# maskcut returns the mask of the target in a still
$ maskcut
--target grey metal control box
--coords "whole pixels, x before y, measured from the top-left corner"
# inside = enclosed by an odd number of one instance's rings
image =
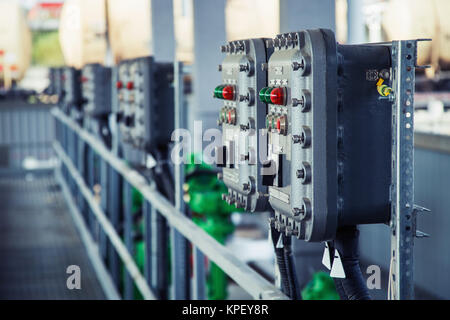
[[[307,241],[323,241],[333,239],[338,226],[372,223],[387,223],[390,217],[391,145],[391,102],[388,97],[380,97],[377,85],[382,76],[388,85],[391,81],[391,54],[389,45],[365,45],[343,46],[337,44],[331,30],[318,29],[282,34],[267,43],[275,49],[268,62],[268,87],[260,89],[260,99],[268,104],[267,122],[270,166],[276,168],[275,173],[265,178],[269,188],[269,201],[275,212],[275,226],[281,231]]]
[[[267,60],[273,49],[267,50],[265,39],[249,39],[229,42],[220,49],[227,55],[218,69],[222,74],[222,83],[214,89],[214,97],[223,100],[223,106],[220,111],[218,123],[222,129],[222,146],[216,149],[216,162],[219,167],[223,167],[223,180],[228,189],[228,193],[222,196],[228,203],[252,212],[264,210],[268,204],[267,187],[263,185],[261,171],[267,155],[266,147],[267,143],[267,133],[264,129],[265,125],[266,105],[258,99],[258,89],[267,85]]]
[[[118,67],[118,79],[116,85],[117,89],[118,107],[118,118],[122,141],[132,145],[138,149],[149,151],[156,147],[166,147],[170,141],[172,132],[174,128],[174,102],[173,79],[173,65],[169,63],[158,63],[154,61],[153,57],[144,57],[122,61]]]
[[[62,96],[61,107],[63,111],[67,114],[77,114],[78,119],[80,114],[82,105],[81,86],[81,71],[75,68],[71,67],[64,67],[62,70],[61,81],[62,79]]]
[[[111,68],[102,66],[101,64],[87,64],[82,70],[81,79],[82,85],[83,107],[84,113],[93,117],[103,117],[108,115],[111,111]]]

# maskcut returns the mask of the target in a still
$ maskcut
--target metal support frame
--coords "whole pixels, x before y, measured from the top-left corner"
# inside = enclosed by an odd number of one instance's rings
[[[219,101],[211,99],[210,95],[205,93],[213,92],[215,84],[220,83],[221,79],[221,74],[217,70],[217,65],[223,58],[222,54],[219,49],[222,44],[226,42],[225,21],[225,0],[196,0],[192,2],[193,10],[194,46],[193,83],[193,103],[189,105],[188,124],[188,129],[195,134],[193,137],[194,141],[202,141],[202,136],[197,140],[202,133],[193,131],[194,121],[202,121],[204,130],[217,127],[216,122],[220,107]]]
[[[414,299],[414,265],[413,252],[415,232],[414,185],[414,127],[413,123],[414,115],[414,91],[417,44],[416,40],[408,41],[392,41],[392,58],[393,86],[394,94],[392,108],[392,172],[391,195],[391,261],[389,285],[390,291],[390,299]]]
[[[172,269],[173,299],[179,300],[188,299],[190,294],[189,277],[190,273],[188,261],[188,244],[185,238],[172,226],[170,229],[170,233],[172,248],[171,253]],[[185,116],[185,106],[183,78],[183,62],[174,62],[175,96],[175,129],[186,129]],[[184,163],[174,165],[175,187],[175,206],[178,211],[185,214],[186,210],[183,198],[184,172]]]
[[[82,194],[90,208],[108,237],[115,248],[129,274],[132,278],[138,289],[145,299],[155,299],[155,296],[148,286],[143,276],[140,272],[133,258],[117,232],[105,214],[100,205],[85,182],[83,178],[76,169],[73,163],[61,145],[57,142],[54,142],[53,147],[57,155],[64,165],[64,167],[78,188],[80,193]]]
[[[52,113],[65,129],[77,135],[79,139],[84,141],[95,153],[123,178],[124,182],[137,189],[143,196],[145,200],[151,204],[151,212],[157,212],[160,217],[166,219],[168,224],[195,247],[216,264],[249,294],[256,299],[288,299],[283,293],[238,258],[228,249],[219,243],[176,208],[156,190],[155,186],[148,182],[147,179],[116,156],[109,150],[95,137],[82,128],[59,110],[55,108]],[[82,177],[78,172],[71,159],[67,156],[66,145],[55,142],[54,148],[57,155],[64,165],[62,169],[67,172],[66,181],[72,179],[101,227],[110,240],[111,244],[116,250],[124,265],[136,286],[145,299],[153,299],[157,297],[148,285],[148,279],[144,278],[135,263],[132,255],[121,239],[114,226],[109,220]],[[204,295],[201,288],[194,296]],[[203,263],[198,259],[194,264]],[[198,269],[194,275],[199,276]],[[152,232],[155,226],[152,221]],[[155,274],[152,264],[152,274]]]

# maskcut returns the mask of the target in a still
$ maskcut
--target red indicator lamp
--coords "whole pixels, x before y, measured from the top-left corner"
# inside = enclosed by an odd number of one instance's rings
[[[277,87],[279,88],[274,88],[270,93],[270,100],[272,104],[279,105],[284,105],[285,103],[285,89],[283,88]]]
[[[117,81],[116,84],[116,88],[118,89],[122,89],[123,87],[123,83],[121,81]]]
[[[133,90],[134,86],[134,83],[130,81],[130,82],[127,83],[127,89],[129,90]]]
[[[234,100],[234,88],[235,87],[227,85],[229,86],[225,86],[222,91],[222,95],[225,100]]]

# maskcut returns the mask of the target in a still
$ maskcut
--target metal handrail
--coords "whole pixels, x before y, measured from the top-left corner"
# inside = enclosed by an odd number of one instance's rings
[[[237,257],[227,248],[218,242],[207,233],[179,211],[161,194],[137,171],[129,166],[124,160],[117,157],[110,151],[95,137],[82,128],[74,121],[55,107],[51,112],[54,117],[66,125],[86,143],[105,161],[113,168],[131,185],[138,190],[147,201],[151,203],[157,211],[167,219],[168,223],[187,239],[217,265],[243,289],[256,299],[289,299],[282,292]],[[60,146],[55,143],[55,150],[60,158],[66,165],[70,164],[69,171],[73,176],[77,174],[80,179],[74,179],[79,187],[85,185],[72,163]],[[103,217],[106,221],[100,222],[102,227],[110,225],[99,204],[88,201],[90,207],[98,217]],[[121,244],[116,247],[117,241],[113,243],[116,249],[125,247],[119,237]],[[90,192],[85,190],[82,195],[88,200]],[[112,241],[112,232],[105,231]],[[129,266],[134,269],[131,265],[126,265],[127,270]]]

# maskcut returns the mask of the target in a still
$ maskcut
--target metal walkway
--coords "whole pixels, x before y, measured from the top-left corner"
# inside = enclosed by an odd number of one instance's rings
[[[103,292],[82,242],[78,234],[60,189],[51,173],[23,173],[0,177],[0,299],[105,299]],[[69,265],[79,265],[81,272],[81,290],[68,290],[66,283],[67,279],[70,275],[65,272]]]

